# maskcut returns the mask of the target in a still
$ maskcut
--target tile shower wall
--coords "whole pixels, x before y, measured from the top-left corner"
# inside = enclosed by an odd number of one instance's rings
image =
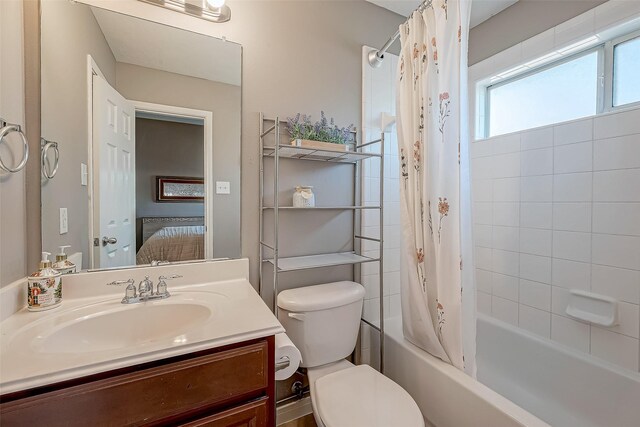
[[[384,178],[384,215],[383,219],[384,253],[383,274],[384,292],[383,299],[385,318],[400,315],[400,224],[399,163],[396,130],[395,125],[390,125],[385,133]],[[363,141],[372,141],[380,138],[383,112],[395,117],[395,75],[398,59],[396,55],[387,53],[380,68],[369,67],[367,55],[372,48],[363,46],[362,67],[363,96],[362,105]],[[364,306],[364,318],[374,323],[379,322],[379,263],[369,263],[362,266],[361,281],[366,290]],[[380,164],[377,158],[363,161],[361,188],[363,204],[377,206],[380,202],[379,186],[380,182]],[[378,357],[377,332],[365,325],[362,334],[362,354],[363,362],[375,365]],[[378,210],[363,210],[361,215],[363,235],[376,238],[381,235]],[[362,240],[362,249],[365,255],[378,256],[378,243]],[[379,152],[379,144],[371,146],[371,151]]]
[[[473,142],[471,148],[477,295],[478,310],[536,334],[634,371],[639,371],[640,289],[640,108]],[[620,324],[610,328],[597,327],[568,318],[565,310],[572,288],[612,297],[618,300]]]

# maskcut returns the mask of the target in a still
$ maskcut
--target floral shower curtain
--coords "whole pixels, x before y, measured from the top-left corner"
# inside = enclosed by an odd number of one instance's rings
[[[466,87],[467,42],[470,0],[435,0],[422,13],[416,12],[400,28],[402,46],[397,75],[397,124],[401,161],[401,205],[403,234],[401,292],[404,338],[437,357],[475,376],[475,304],[463,303],[463,299],[475,298],[471,275],[466,273],[463,287],[463,269],[471,259],[463,259],[462,233],[471,230],[460,220],[470,221],[467,196],[461,198],[461,166],[461,161],[468,142]]]

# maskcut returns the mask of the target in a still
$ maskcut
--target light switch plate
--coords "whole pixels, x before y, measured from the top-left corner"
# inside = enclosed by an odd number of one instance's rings
[[[67,208],[60,208],[60,234],[66,234],[68,231],[68,219]]]
[[[87,165],[83,163],[81,163],[81,185],[83,186],[87,186],[88,184],[88,172]]]
[[[216,194],[230,194],[230,182],[222,181],[216,181]]]

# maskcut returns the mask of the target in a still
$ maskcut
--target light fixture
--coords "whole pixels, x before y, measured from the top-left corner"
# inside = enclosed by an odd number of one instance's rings
[[[183,13],[217,23],[223,23],[231,20],[231,9],[225,4],[225,0],[138,0],[140,1]]]

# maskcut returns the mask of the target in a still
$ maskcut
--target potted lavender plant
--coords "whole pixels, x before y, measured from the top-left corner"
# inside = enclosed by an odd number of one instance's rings
[[[321,110],[321,119],[313,124],[311,121],[311,117],[307,115],[301,115],[299,112],[295,117],[287,119],[287,129],[292,139],[291,145],[295,146],[334,151],[349,151],[349,144],[351,143],[353,124],[343,128],[336,125],[333,118],[327,119],[324,112]]]

